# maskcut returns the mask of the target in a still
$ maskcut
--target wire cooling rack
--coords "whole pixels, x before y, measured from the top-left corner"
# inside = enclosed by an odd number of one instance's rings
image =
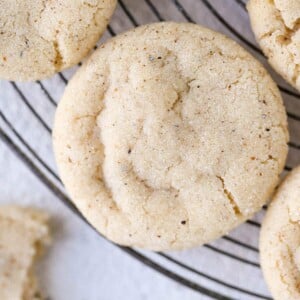
[[[258,253],[258,240],[260,225],[265,212],[265,207],[261,212],[234,231],[218,240],[199,248],[178,253],[154,253],[123,247],[121,249],[141,262],[177,282],[198,292],[200,299],[272,299],[264,283],[260,269]],[[51,127],[56,106],[66,85],[78,66],[60,73],[49,79],[32,83],[19,83],[0,81],[0,136],[2,141],[21,159],[37,178],[76,214],[85,221],[81,214],[71,202],[66,193],[57,174],[51,148]],[[268,68],[281,90],[288,113],[289,126],[291,133],[290,152],[284,172],[289,172],[293,167],[300,163],[300,95],[270,70],[262,53],[255,42],[250,28],[245,1],[239,0],[119,0],[116,12],[105,34],[100,43],[117,34],[133,27],[150,22],[169,20],[198,23],[219,31],[231,37],[247,49]],[[27,129],[25,134],[23,129],[25,125]],[[19,118],[20,114],[27,118]]]

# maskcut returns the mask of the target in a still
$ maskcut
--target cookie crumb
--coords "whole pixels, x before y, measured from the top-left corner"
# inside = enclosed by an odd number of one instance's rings
[[[48,216],[42,212],[34,209],[10,205],[0,207],[0,242],[1,246],[0,251],[1,260],[0,281],[0,299],[44,299],[38,290],[37,279],[34,273],[34,264],[36,260],[43,252],[44,247],[50,243],[50,238],[48,224]]]

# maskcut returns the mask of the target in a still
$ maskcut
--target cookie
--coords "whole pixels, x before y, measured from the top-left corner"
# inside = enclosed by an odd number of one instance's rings
[[[0,0],[0,78],[17,81],[24,81],[41,79],[52,75],[56,72],[60,71],[76,64],[93,48],[106,27],[116,5],[116,0],[97,0],[81,1],[77,0],[57,1],[51,1],[41,0],[37,1],[27,0],[20,1]]]
[[[299,25],[300,13],[300,1],[296,0],[276,0],[272,1],[266,0],[250,0],[248,3],[248,9],[250,16],[252,27],[257,40],[269,62],[273,67],[283,78],[300,91],[300,70],[299,66],[300,62],[300,29]]]
[[[300,166],[292,171],[281,185],[274,198],[266,214],[262,227],[260,239],[260,246],[261,264],[265,278],[272,294],[276,300],[289,299],[300,299],[300,291],[299,287],[300,277]]]
[[[95,228],[108,238],[119,244],[155,250],[180,249],[202,244],[221,236],[253,215],[268,199],[277,183],[286,158],[288,137],[286,115],[278,89],[265,70],[259,63],[235,42],[220,34],[200,26],[186,23],[167,22],[142,26],[119,36],[102,45],[80,69],[70,82],[60,103],[56,115],[54,129],[54,148],[61,177],[74,202]]]
[[[28,208],[24,208],[16,206],[1,206],[0,209],[0,299],[5,300],[19,299],[22,300],[37,300],[42,298],[37,289],[37,282],[34,273],[33,263],[41,253],[43,246],[49,243],[49,231],[47,225],[47,217],[44,213]]]

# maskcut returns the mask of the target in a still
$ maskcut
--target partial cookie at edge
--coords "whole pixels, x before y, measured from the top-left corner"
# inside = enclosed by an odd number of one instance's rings
[[[264,0],[250,0],[247,5],[250,17],[252,28],[258,42],[273,68],[288,82],[300,91],[300,2],[297,0],[276,0],[272,1]]]
[[[44,246],[49,244],[50,240],[48,225],[48,216],[44,213],[38,210],[30,208],[25,208],[14,205],[2,205],[0,208],[0,255],[1,259],[0,278],[0,296],[1,300],[9,300],[13,299],[26,300],[39,300],[43,298],[37,287],[37,282],[34,270],[34,262],[42,253]]]
[[[260,246],[261,264],[265,278],[275,300],[289,299],[300,299],[300,290],[299,286],[300,278],[300,191],[300,166],[291,172],[280,186],[267,212],[262,225],[260,240]]]
[[[28,0],[20,1],[0,0],[0,78],[15,81],[23,81],[43,79],[52,75],[57,72],[72,66],[82,60],[95,45],[104,31],[115,8],[117,0],[98,0],[80,1],[76,0],[58,1],[50,1],[42,0],[36,1]]]

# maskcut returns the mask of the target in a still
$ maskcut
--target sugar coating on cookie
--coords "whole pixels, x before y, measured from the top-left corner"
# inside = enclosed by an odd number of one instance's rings
[[[3,300],[36,300],[41,299],[41,295],[38,291],[37,286],[37,281],[34,272],[33,264],[36,258],[41,254],[43,247],[49,243],[50,239],[48,225],[48,218],[46,214],[31,208],[26,208],[10,205],[0,206],[0,299]]]
[[[248,3],[248,9],[250,16],[252,27],[257,40],[270,63],[278,73],[282,75],[282,77],[300,91],[300,25],[300,0],[250,0]]]
[[[274,198],[266,214],[262,227],[260,239],[260,246],[261,264],[266,281],[273,296],[276,300],[289,299],[300,299],[300,208],[300,166],[292,171],[281,185]]]
[[[140,27],[114,38],[98,49],[76,74],[69,84],[57,110],[54,128],[54,145],[56,158],[62,179],[73,200],[89,221],[104,235],[117,243],[156,250],[186,248],[205,243],[224,234],[256,212],[267,200],[276,185],[286,158],[288,137],[286,115],[278,89],[263,67],[235,42],[220,34],[200,26],[191,24],[179,24],[170,22],[153,24]]]
[[[37,0],[39,1],[26,0],[20,1],[0,0],[0,78],[4,79],[25,81],[41,79],[52,75],[57,72],[76,64],[86,56],[89,51],[93,48],[106,27],[116,5],[116,0],[91,0],[85,1],[79,0],[55,1]]]

